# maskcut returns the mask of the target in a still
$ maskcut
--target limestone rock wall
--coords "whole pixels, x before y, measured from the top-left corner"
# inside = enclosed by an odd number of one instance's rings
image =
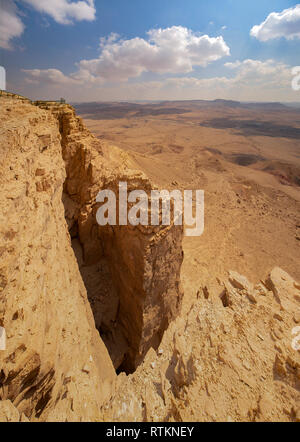
[[[157,348],[164,332],[169,324],[179,313],[183,294],[180,285],[180,270],[183,258],[182,247],[183,227],[179,226],[144,228],[128,226],[114,227],[100,227],[96,221],[96,213],[98,206],[95,201],[96,196],[101,189],[112,189],[118,196],[118,183],[125,180],[128,184],[128,191],[142,189],[149,193],[155,186],[143,173],[136,171],[125,153],[112,146],[104,146],[86,130],[81,120],[70,106],[61,106],[49,105],[48,108],[58,120],[62,137],[62,145],[63,155],[66,165],[67,176],[65,184],[65,203],[69,228],[75,232],[83,249],[83,259],[85,266],[97,263],[103,256],[107,259],[117,298],[117,311],[112,319],[112,328],[107,343],[115,347],[125,340],[116,357],[116,366],[123,364],[125,371],[133,371],[143,358],[150,347]]]
[[[118,290],[120,301],[117,325],[129,345],[124,357],[122,368],[127,372],[132,372],[142,361],[146,353],[152,347],[157,350],[164,332],[172,320],[180,314],[181,304],[183,294],[180,283],[180,270],[183,258],[182,245],[182,227],[173,225],[163,229],[150,227],[136,228],[131,226],[121,227],[110,227],[101,231],[101,236],[103,240],[105,253],[111,264],[112,276]]]
[[[142,173],[135,171],[130,159],[115,147],[103,145],[87,131],[71,106],[41,103],[37,106],[11,99],[1,98],[1,141],[0,178],[1,182],[0,241],[0,326],[5,328],[7,336],[7,349],[0,352],[0,400],[4,401],[6,409],[10,403],[23,415],[32,420],[97,420],[103,403],[111,397],[116,377],[115,369],[123,364],[123,369],[133,372],[151,346],[157,348],[165,330],[180,311],[182,295],[179,279],[182,256],[182,227],[138,229],[127,226],[115,230],[101,227],[96,222],[96,195],[102,188],[113,188],[119,180],[127,180],[130,188],[151,190],[154,185]],[[87,294],[84,282],[88,285],[93,278],[96,282],[93,287],[92,299]],[[103,339],[110,350],[111,358],[98,332],[104,329],[106,333]],[[108,273],[102,278],[102,265],[107,265]],[[78,247],[79,253],[71,245],[71,236]],[[99,274],[104,281],[99,285]],[[99,309],[94,311],[94,300]]]
[[[28,104],[1,99],[1,143],[0,176],[1,186],[0,205],[0,326],[5,327],[7,338],[6,351],[0,351],[0,399],[8,400],[31,420],[97,420],[101,404],[110,394],[116,376],[107,351],[97,332],[85,289],[71,245],[62,202],[62,192],[66,174],[63,159],[58,121],[51,113]]]

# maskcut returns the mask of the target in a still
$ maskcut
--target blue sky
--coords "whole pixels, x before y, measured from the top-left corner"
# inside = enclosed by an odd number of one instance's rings
[[[142,99],[200,99],[229,98],[245,100],[290,101],[299,101],[300,93],[291,89],[291,68],[300,65],[300,6],[297,1],[281,0],[173,0],[95,0],[86,0],[87,5],[83,11],[70,9],[69,5],[78,1],[60,0],[2,0],[1,5],[10,15],[12,21],[9,30],[6,23],[0,23],[0,30],[4,36],[0,42],[0,64],[6,68],[8,89],[36,98],[57,98],[63,94],[67,99],[72,101]],[[260,26],[255,35],[249,35],[253,26]],[[276,12],[282,15],[268,19],[269,14]],[[99,42],[101,38],[107,38],[100,48]],[[153,29],[152,39],[146,33]],[[108,41],[112,33],[119,35]],[[156,31],[170,29],[162,34]],[[204,36],[209,37],[205,41],[199,38]],[[53,8],[43,5],[53,3]],[[284,15],[283,10],[291,11]],[[15,25],[15,37],[12,29]]]

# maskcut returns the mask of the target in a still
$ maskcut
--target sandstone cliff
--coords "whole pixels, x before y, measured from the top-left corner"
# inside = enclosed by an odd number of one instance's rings
[[[5,328],[7,336],[7,350],[0,353],[0,399],[10,399],[20,412],[32,419],[76,419],[93,420],[97,418],[101,401],[109,394],[115,375],[107,350],[97,335],[91,310],[72,248],[64,215],[64,207],[62,201],[62,188],[66,176],[57,121],[50,113],[28,104],[6,101],[1,103],[1,219],[0,223],[1,235],[0,277],[1,281],[0,306],[0,325]]]
[[[1,248],[0,267],[1,271],[0,324],[7,332],[7,349],[0,354],[0,398],[9,400],[30,419],[72,419],[97,420],[101,404],[111,393],[116,375],[111,359],[97,329],[102,333],[116,368],[120,367],[128,372],[135,369],[151,346],[157,348],[168,324],[179,312],[182,294],[179,282],[179,275],[182,259],[181,238],[183,228],[173,226],[163,229],[101,228],[96,221],[96,194],[103,188],[113,188],[119,180],[127,180],[130,188],[151,190],[153,185],[144,175],[131,169],[129,161],[112,148],[107,151],[85,128],[69,105],[41,105],[43,109],[29,104],[3,99],[1,103],[1,147]],[[79,269],[87,283],[88,297]],[[170,259],[164,262],[167,253]]]

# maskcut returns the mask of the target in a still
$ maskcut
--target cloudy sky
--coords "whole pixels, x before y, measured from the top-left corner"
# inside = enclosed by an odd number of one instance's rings
[[[300,65],[300,2],[285,0],[77,0],[0,0],[0,64],[7,69],[7,89],[37,99],[57,99],[63,96],[69,101],[197,99],[214,99],[219,98],[252,101],[300,101],[300,91],[291,90],[292,68]]]

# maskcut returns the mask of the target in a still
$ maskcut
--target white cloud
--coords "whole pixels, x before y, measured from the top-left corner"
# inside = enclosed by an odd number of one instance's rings
[[[265,88],[276,87],[290,87],[291,77],[291,73],[290,71],[291,67],[283,63],[270,59],[265,61],[249,59],[242,61],[237,61],[234,63],[226,63],[225,66],[233,69],[237,69],[236,77],[234,77],[234,83],[245,84],[249,81],[252,85],[257,84],[263,85]]]
[[[112,34],[107,38],[100,39],[100,46],[101,52],[99,58],[88,60],[81,60],[77,65],[79,69],[68,78],[84,83],[99,84],[109,81],[115,82],[126,81],[131,78],[137,78],[144,72],[150,72],[160,74],[170,73],[175,74],[192,72],[194,66],[206,66],[212,62],[230,54],[230,50],[222,37],[212,38],[206,35],[199,36],[186,28],[179,26],[174,26],[170,28],[149,30],[147,40],[139,37],[127,40],[120,40],[118,34]],[[39,70],[41,79],[45,79],[49,74],[49,70]],[[57,82],[61,83],[62,78],[56,76]],[[43,71],[45,76],[41,77]],[[51,74],[51,82],[53,78]]]
[[[23,0],[24,3],[30,4],[33,8],[42,13],[48,14],[50,16],[57,22],[61,24],[70,24],[74,21],[83,21],[81,20],[93,21],[95,18],[96,10],[94,4],[94,0],[68,1],[70,0]]]
[[[80,21],[84,20],[91,21],[95,19],[96,10],[94,4],[94,0],[68,1],[70,0],[19,0],[30,5],[39,12],[47,14],[53,18],[57,22],[61,24],[70,24],[76,21]],[[11,40],[22,35],[25,27],[18,14],[17,6],[13,0],[1,0],[0,29],[0,47],[6,49],[12,49],[12,45]],[[45,21],[43,25],[45,26]]]
[[[114,42],[120,39],[120,35],[116,33],[112,32],[108,37],[101,37],[100,40],[100,48],[104,48],[106,45]]]
[[[241,64],[241,62],[237,60],[238,61],[232,62],[228,62],[223,65],[227,68],[234,69],[240,66]]]
[[[81,71],[82,77],[72,75],[68,77],[59,71],[53,70],[44,70],[26,71],[30,76],[30,81],[34,80],[40,82],[40,85],[35,84],[33,89],[27,91],[38,98],[42,96],[47,92],[47,97],[58,97],[62,95],[72,101],[119,100],[153,99],[157,100],[212,99],[219,98],[249,101],[295,101],[296,96],[291,87],[291,67],[273,60],[260,61],[259,60],[249,59],[232,63],[226,63],[226,67],[230,69],[228,75],[210,78],[201,78],[186,76],[169,77],[154,81],[142,81],[125,83],[121,82],[112,85],[95,78],[91,80],[89,72],[85,72],[86,78]]]
[[[11,0],[1,0],[0,28],[0,47],[6,49],[12,49],[11,39],[18,37],[22,34],[24,30],[24,26],[21,20],[18,15],[18,11],[15,3]]]
[[[164,29],[154,29],[149,31],[147,39],[137,37],[129,40],[120,40],[116,34],[111,35],[107,40],[101,40],[101,53],[98,58],[90,60],[82,60],[79,64],[79,73],[83,70],[89,72],[95,78],[110,81],[125,81],[131,78],[139,77],[144,72],[152,72],[160,74],[169,73],[187,73],[192,71],[194,66],[206,66],[210,63],[223,57],[230,55],[230,50],[222,37],[210,37],[206,35],[200,36],[185,27],[177,26]]]
[[[46,70],[35,69],[29,70],[23,69],[22,71],[26,73],[29,77],[27,78],[27,82],[37,84],[41,82],[45,82],[49,84],[78,84],[78,81],[67,76],[63,74],[60,70],[54,69],[44,69]]]
[[[259,40],[264,42],[272,39],[279,38],[283,37],[289,40],[300,38],[300,4],[295,5],[297,6],[287,9],[286,9],[279,13],[273,12],[267,17],[265,21],[260,24],[253,27],[250,32],[250,35],[255,37]]]
[[[235,66],[226,66],[235,69],[234,75],[230,77],[223,76],[210,78],[180,77],[181,78],[169,78],[161,82],[159,93],[162,97],[164,93],[169,96],[169,99],[213,99],[217,98],[230,99],[234,99],[244,101],[282,101],[295,100],[295,93],[291,88],[291,67],[282,63],[278,63],[273,60],[268,60],[264,61],[248,59],[241,62],[231,63]],[[167,96],[163,97],[167,100]]]
[[[247,59],[242,62],[238,61],[234,63],[226,63],[225,66],[231,69],[236,69],[235,75],[232,77],[228,77],[198,78],[190,77],[170,78],[166,81],[170,84],[177,85],[180,87],[187,87],[210,88],[214,91],[216,87],[222,88],[223,90],[235,88],[237,90],[242,88],[251,93],[255,92],[251,89],[259,87],[263,89],[286,88],[290,88],[291,78],[291,67],[282,63],[278,63],[273,60],[260,61],[260,60]]]

